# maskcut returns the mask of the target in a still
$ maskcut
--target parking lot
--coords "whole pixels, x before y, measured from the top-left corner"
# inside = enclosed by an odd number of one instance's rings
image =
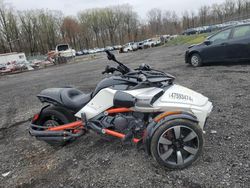
[[[137,151],[136,147],[129,145],[122,145],[118,140],[97,136],[93,133],[81,138],[67,146],[54,148],[29,136],[28,131],[28,119],[40,109],[41,105],[36,97],[41,90],[49,87],[74,86],[81,90],[88,92],[92,91],[99,80],[105,76],[101,74],[108,62],[105,56],[98,59],[79,63],[55,66],[44,69],[17,74],[0,76],[1,97],[0,104],[0,187],[83,187],[171,187],[175,186],[182,187],[250,187],[250,131],[249,127],[250,117],[250,78],[250,63],[232,64],[217,64],[194,68],[184,64],[184,53],[186,46],[165,47],[161,46],[131,53],[117,54],[117,59],[134,68],[143,63],[150,64],[153,68],[162,70],[175,76],[177,83],[204,94],[213,102],[214,108],[205,128],[205,143],[203,153],[199,160],[187,169],[171,171],[161,167],[142,151]]]

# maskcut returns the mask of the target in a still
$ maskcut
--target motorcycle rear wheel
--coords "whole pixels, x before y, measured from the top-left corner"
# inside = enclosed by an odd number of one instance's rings
[[[46,127],[55,127],[61,125],[62,125],[76,121],[76,119],[73,114],[72,114],[66,109],[62,107],[56,106],[52,105],[54,106],[50,106],[44,109],[40,115],[39,119],[37,123],[38,125]],[[59,142],[59,143],[53,141],[53,142],[48,141],[47,143],[51,145],[57,145],[55,146],[62,145],[62,146],[76,139],[71,139],[71,140],[63,142]]]

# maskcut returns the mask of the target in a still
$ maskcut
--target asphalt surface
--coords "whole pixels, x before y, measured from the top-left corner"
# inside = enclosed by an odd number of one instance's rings
[[[195,164],[183,170],[169,170],[161,167],[142,151],[138,151],[134,145],[122,145],[119,140],[103,138],[92,133],[82,137],[71,144],[64,147],[52,147],[29,136],[28,131],[28,119],[40,109],[41,105],[36,97],[41,90],[49,87],[74,86],[86,92],[93,90],[100,79],[104,77],[101,73],[107,64],[107,60],[104,56],[96,60],[85,62],[52,67],[36,71],[0,77],[0,129],[0,187],[250,187],[250,147],[250,94],[250,78],[250,63],[232,64],[220,64],[204,66],[199,68],[193,68],[184,64],[183,55],[186,46],[178,46],[174,47],[159,47],[126,54],[119,54],[117,58],[132,67],[137,67],[142,63],[150,64],[154,68],[163,70],[175,76],[177,83],[204,94],[213,102],[214,108],[205,128],[206,133],[203,154]]]

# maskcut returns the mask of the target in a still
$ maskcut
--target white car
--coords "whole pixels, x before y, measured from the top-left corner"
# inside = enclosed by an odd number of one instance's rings
[[[61,57],[68,57],[66,58],[71,57],[75,57],[76,55],[76,51],[69,46],[69,44],[60,44],[58,45],[57,45],[55,50],[57,54]]]
[[[132,47],[134,51],[138,50],[138,43],[137,42],[133,42]]]
[[[157,42],[155,40],[151,39],[148,39],[144,41],[144,46],[147,47],[153,47],[157,45]]]
[[[114,47],[108,46],[104,49],[106,50],[113,51],[114,49]]]
[[[94,49],[89,49],[88,52],[90,54],[94,54],[98,52]]]
[[[119,50],[123,47],[120,45],[115,45],[114,48],[114,50]]]
[[[124,45],[122,49],[123,52],[132,52],[133,50],[132,45],[129,43],[128,43]]]
[[[130,52],[134,51],[138,49],[138,47],[137,43],[131,42],[126,44],[125,44],[122,49],[123,52]]]

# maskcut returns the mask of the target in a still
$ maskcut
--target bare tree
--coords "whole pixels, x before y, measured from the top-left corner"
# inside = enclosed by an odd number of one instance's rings
[[[105,47],[108,45],[123,44],[130,41],[137,41],[163,34],[174,34],[181,33],[183,29],[221,23],[234,20],[246,19],[250,17],[250,0],[227,0],[223,3],[200,7],[197,14],[193,11],[185,11],[180,18],[176,12],[152,8],[147,14],[147,20],[143,21],[139,19],[137,14],[131,5],[127,4],[116,6],[94,9],[90,9],[78,12],[77,17],[65,17],[60,11],[44,10],[39,10],[17,11],[5,4],[3,0],[0,0],[0,52],[19,51],[23,51],[29,54],[46,53],[50,50],[55,48],[58,43],[66,42],[78,49],[98,47]]]
[[[75,19],[71,17],[65,17],[62,24],[61,28],[62,34],[62,36],[65,42],[69,43],[75,47],[77,47],[77,43],[76,43],[78,39],[78,35],[80,31],[80,27],[76,19]]]
[[[149,27],[152,34],[160,34],[162,30],[162,11],[159,9],[152,9],[148,12],[147,16],[148,16]]]

